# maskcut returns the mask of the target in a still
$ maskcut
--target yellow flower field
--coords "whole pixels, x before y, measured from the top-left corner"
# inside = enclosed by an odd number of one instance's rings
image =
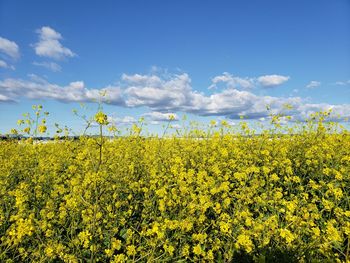
[[[312,120],[307,124],[303,124],[288,133],[283,132],[275,118],[275,128],[256,134],[243,122],[239,133],[224,129],[203,131],[195,130],[184,132],[181,137],[153,138],[142,137],[137,133],[111,140],[103,137],[82,137],[76,141],[67,139],[46,143],[35,143],[32,139],[0,141],[0,262],[211,262],[350,262],[350,133],[344,129],[334,129],[335,125]],[[102,130],[108,124],[106,116],[101,112],[95,117]],[[38,126],[39,132],[46,132],[45,123]]]

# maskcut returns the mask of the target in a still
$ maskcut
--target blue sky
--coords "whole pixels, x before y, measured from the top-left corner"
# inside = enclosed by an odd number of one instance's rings
[[[274,114],[283,111],[283,104],[288,103],[294,106],[293,119],[302,119],[311,112],[332,108],[334,112],[345,118],[350,116],[350,2],[346,0],[331,1],[327,0],[243,1],[34,1],[0,0],[0,133],[5,133],[15,126],[22,113],[30,111],[32,104],[41,104],[50,112],[51,126],[54,121],[70,126],[77,131],[82,130],[82,122],[71,114],[72,109],[79,108],[79,102],[87,103],[91,115],[97,107],[88,102],[98,98],[98,90],[107,90],[110,105],[105,106],[106,111],[119,126],[125,126],[144,116],[158,130],[170,114],[175,114],[180,119],[184,113],[194,120],[225,119],[235,122],[242,116],[253,121],[263,121],[267,119],[266,104],[270,105]]]

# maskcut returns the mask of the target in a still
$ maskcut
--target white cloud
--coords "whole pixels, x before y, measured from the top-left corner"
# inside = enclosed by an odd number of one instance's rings
[[[15,70],[15,67],[11,65],[8,65],[5,61],[1,60],[0,61],[0,68],[10,69]]]
[[[48,81],[46,79],[35,74],[27,74],[28,77],[34,82],[36,82],[44,84],[48,83]]]
[[[19,53],[19,49],[18,45],[14,42],[2,37],[0,37],[0,52],[2,52],[10,57],[14,59],[18,59],[20,55]]]
[[[126,101],[127,106],[132,107],[143,106],[147,106],[154,110],[164,111],[177,109],[178,108],[182,108],[191,101],[192,89],[190,84],[191,80],[187,74],[174,75],[167,79],[161,79],[160,77],[152,75],[140,75],[136,74],[134,75],[123,75],[122,79],[127,81],[127,88],[125,89]]]
[[[0,81],[0,95],[5,96],[10,99],[15,100],[18,98],[23,97],[31,99],[52,99],[64,102],[87,102],[100,99],[115,105],[123,105],[122,93],[119,87],[109,86],[101,90],[99,89],[87,89],[82,81],[77,81],[69,83],[67,86],[61,86],[47,82],[46,80],[36,76],[37,75],[30,75],[31,79],[32,80],[12,79],[11,78]],[[105,91],[109,94],[101,99],[100,92]]]
[[[255,95],[247,91],[242,91],[234,89],[227,89],[217,93],[213,94],[208,97],[201,94],[195,94],[195,98],[191,103],[192,107],[189,107],[189,111],[201,115],[207,115],[205,116],[214,115],[226,115],[237,114],[246,109],[250,108],[253,104],[256,99]]]
[[[54,62],[38,62],[34,61],[32,64],[36,66],[44,67],[45,68],[50,70],[54,72],[58,72],[61,71],[61,66],[58,64]]]
[[[6,62],[2,60],[0,60],[0,67],[4,68],[8,68],[8,66]]]
[[[216,77],[212,78],[212,83],[209,87],[209,89],[212,89],[217,88],[220,83],[225,84],[225,88],[238,89],[251,89],[257,86],[258,85],[260,85],[264,87],[271,87],[280,85],[289,80],[290,76],[274,75],[269,75],[261,76],[257,78],[249,78],[245,77],[245,78],[234,76],[228,72],[224,72],[222,75],[214,76]]]
[[[159,87],[162,85],[162,81],[158,76],[154,75],[143,75],[137,74],[131,75],[123,74],[122,76],[122,80],[131,85],[140,86],[140,85],[145,86],[154,86]]]
[[[37,55],[50,58],[59,60],[60,59],[67,57],[73,57],[77,55],[68,48],[64,47],[59,41],[63,39],[62,38],[61,34],[57,32],[53,29],[47,26],[45,26],[36,31],[39,35],[39,40],[35,45],[34,43],[34,48]]]
[[[190,84],[191,80],[186,73],[181,75],[175,75],[170,79],[166,80],[159,78],[155,81],[155,77],[146,75],[140,76],[135,76],[135,79],[143,81],[137,85],[126,88],[125,92],[126,98],[126,105],[130,107],[143,106],[148,107],[155,111],[161,112],[178,111],[182,111],[204,116],[217,115],[229,116],[232,118],[239,118],[240,115],[245,115],[253,118],[267,115],[266,104],[274,104],[277,108],[284,102],[290,102],[290,99],[285,99],[257,96],[250,92],[229,88],[208,96],[193,90]]]
[[[151,112],[143,114],[144,117],[148,118],[153,121],[159,122],[160,121],[178,121],[179,118],[178,118],[177,114],[173,113],[169,113],[155,112]],[[171,118],[173,117],[174,119]]]
[[[136,123],[137,121],[134,117],[130,116],[118,117],[108,116],[108,121],[113,124],[116,125],[130,125]]]
[[[165,79],[160,76],[150,75],[124,75],[123,79],[129,82],[124,92],[127,107],[145,106],[157,112],[181,111],[196,114],[202,116],[225,116],[231,119],[239,119],[241,115],[249,119],[267,118],[271,113],[275,114],[282,113],[288,114],[294,116],[294,119],[304,119],[308,113],[333,108],[342,113],[342,116],[350,116],[350,105],[346,105],[340,108],[330,104],[306,104],[305,100],[299,97],[285,97],[259,96],[249,91],[228,88],[210,95],[206,95],[193,90],[191,86],[191,80],[187,74],[168,76]],[[289,110],[284,109],[286,104],[292,105],[293,109]],[[265,108],[268,104],[270,107],[270,112]],[[275,85],[278,82],[274,81]]]
[[[107,119],[109,123],[118,127],[119,126],[126,126],[131,125],[138,122],[137,121],[134,117],[130,116],[118,117],[113,116],[116,114],[112,114],[112,115],[107,116]],[[100,125],[95,121],[94,120],[91,124],[92,127],[97,127]],[[85,122],[84,125],[86,124]]]
[[[123,75],[119,86],[108,86],[102,89],[108,93],[102,100],[111,104],[130,108],[137,107],[145,107],[153,111],[144,115],[153,122],[169,120],[169,115],[178,111],[195,114],[201,116],[224,116],[229,119],[235,120],[243,116],[248,119],[266,119],[271,114],[284,113],[293,116],[293,120],[302,120],[311,113],[322,110],[333,109],[332,118],[337,119],[337,113],[343,118],[350,117],[350,104],[337,105],[327,104],[311,104],[306,100],[296,96],[286,97],[279,97],[256,95],[251,91],[227,88],[209,95],[201,93],[192,89],[190,77],[185,73],[178,75],[148,75]],[[50,83],[46,80],[31,74],[29,80],[15,79],[6,79],[0,82],[0,94],[4,102],[10,100],[15,101],[22,97],[32,99],[52,99],[64,102],[87,102],[100,99],[100,89],[88,89],[82,81],[72,82],[65,86],[61,86]],[[291,105],[293,109],[285,110],[285,104]],[[122,122],[132,122],[132,120],[118,120]],[[270,111],[266,110],[269,104]]]
[[[317,81],[312,81],[305,87],[308,88],[313,88],[317,87],[321,85],[321,82]]]
[[[266,76],[261,76],[257,79],[259,84],[265,87],[271,87],[280,85],[284,83],[290,79],[290,77],[289,76],[275,75],[264,75]]]
[[[350,80],[346,80],[348,81],[338,81],[333,84],[337,85],[342,85],[342,86],[350,84]]]
[[[4,95],[0,94],[0,102],[14,102],[14,100]]]
[[[224,83],[229,88],[242,88],[247,89],[252,88],[255,86],[254,81],[255,80],[251,78],[247,78],[235,77],[227,72],[224,72],[222,75],[216,76],[212,79],[212,84],[213,85],[209,86],[209,89],[217,88],[217,85],[220,83]]]

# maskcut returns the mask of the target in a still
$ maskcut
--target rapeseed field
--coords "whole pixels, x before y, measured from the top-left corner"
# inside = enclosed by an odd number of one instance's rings
[[[37,118],[19,120],[20,128],[11,132],[27,135],[26,139],[0,141],[0,262],[350,262],[350,133],[335,123],[326,121],[328,113],[315,114],[308,121],[286,128],[279,121],[279,116],[272,117],[271,127],[256,134],[243,120],[238,131],[232,131],[225,121],[219,127],[205,130],[191,129],[182,132],[181,136],[149,137],[142,136],[142,127],[134,126],[134,132],[127,136],[108,139],[102,135],[104,131],[117,129],[109,125],[107,116],[100,110],[94,120],[101,132],[99,137],[81,136],[79,140],[57,139],[49,143],[36,142],[35,137],[46,132],[46,114],[40,106],[35,107]]]

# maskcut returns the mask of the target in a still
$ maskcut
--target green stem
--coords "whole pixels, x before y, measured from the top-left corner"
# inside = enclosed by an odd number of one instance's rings
[[[102,125],[100,125],[100,164],[102,161],[102,150],[103,140]]]

